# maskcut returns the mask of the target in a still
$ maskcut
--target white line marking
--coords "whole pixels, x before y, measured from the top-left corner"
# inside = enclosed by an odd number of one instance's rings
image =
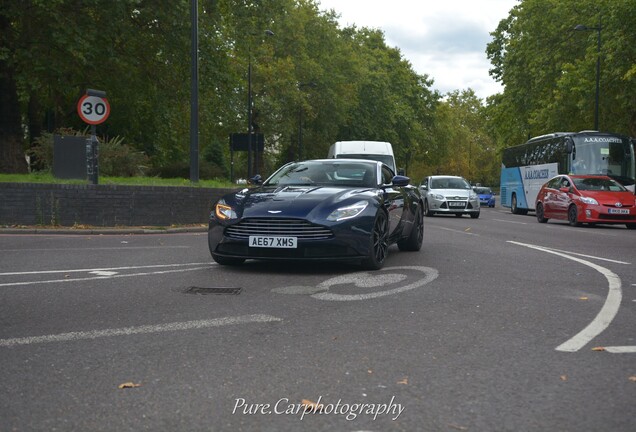
[[[197,266],[211,264],[211,263],[195,263],[173,264],[147,265],[141,266],[130,266],[118,267],[100,268],[78,269],[56,270],[31,271],[17,272],[10,272],[0,273],[0,276],[30,275],[43,274],[68,273],[86,272],[105,271],[116,271],[138,269],[140,269],[170,267]]]
[[[100,276],[111,276],[117,274],[118,274],[118,272],[112,271],[92,271],[88,273],[94,274]]]
[[[179,269],[151,272],[127,274],[118,274],[110,276],[100,276],[84,278],[70,278],[53,280],[33,281],[24,282],[6,283],[0,284],[0,287],[2,287],[32,285],[42,284],[61,283],[82,281],[106,279],[129,277],[144,276],[183,272],[194,271],[205,269],[209,269],[211,264],[205,267],[197,267],[185,269]]]
[[[605,351],[607,351],[611,353],[636,353],[636,346],[615,346],[613,347],[604,347]]]
[[[512,221],[506,220],[496,219],[492,219],[496,221],[508,223],[515,224],[527,225],[527,223],[525,222]]]
[[[9,347],[17,345],[24,345],[53,342],[60,342],[93,339],[104,337],[122,336],[163,332],[188,330],[239,324],[282,321],[282,319],[273,316],[258,314],[234,317],[227,317],[208,320],[200,320],[162,324],[99,330],[83,332],[73,332],[54,335],[39,336],[19,338],[5,339],[0,339],[0,347],[4,346]]]
[[[511,241],[507,241],[510,243],[546,252],[566,258],[593,268],[603,275],[608,280],[609,286],[608,294],[604,304],[599,312],[592,322],[577,334],[567,341],[563,343],[556,348],[557,351],[575,352],[579,350],[606,329],[612,321],[618,312],[622,297],[620,278],[610,270],[588,261],[539,246]]]
[[[125,246],[118,247],[104,247],[82,248],[74,248],[75,251],[85,251],[108,250],[122,250],[145,249],[188,249],[191,247],[189,246]],[[27,251],[34,252],[67,251],[70,249],[66,248],[38,248],[36,249],[0,249],[0,252],[23,252]]]
[[[582,254],[569,251],[566,251],[558,249],[546,247],[542,247],[545,249],[551,250],[564,253],[571,255],[574,255],[593,259],[598,260],[610,262],[618,264],[631,265],[631,264],[632,263],[615,260],[600,257]]]

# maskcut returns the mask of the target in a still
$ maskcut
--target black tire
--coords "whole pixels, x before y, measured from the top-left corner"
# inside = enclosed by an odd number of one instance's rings
[[[536,217],[538,222],[541,223],[546,223],[548,222],[548,218],[545,218],[544,215],[544,211],[543,206],[541,203],[537,203],[536,212]]]
[[[571,205],[568,209],[568,221],[570,225],[576,227],[581,225],[581,224],[578,220],[578,213],[576,205]]]
[[[370,238],[370,252],[368,257],[362,260],[362,267],[368,270],[378,270],[382,268],[388,252],[388,216],[380,209],[376,215],[372,232]]]
[[[424,210],[425,216],[430,217],[434,216],[434,213],[431,209],[430,211],[429,205],[427,200],[425,200],[424,203]]]
[[[473,219],[475,219],[479,218],[480,214],[480,212],[472,212],[474,213],[470,213],[470,217]]]
[[[517,201],[516,194],[513,194],[511,200],[511,212],[514,214],[519,214],[519,210],[517,206]]]
[[[414,224],[409,235],[406,239],[402,240],[397,243],[399,250],[404,251],[419,251],[421,248],[423,240],[423,217],[421,207],[418,207],[415,216],[414,220]]]
[[[457,217],[461,217],[464,215],[461,213],[455,213],[455,216]]]
[[[214,254],[212,254],[212,258],[213,258],[215,262],[221,265],[226,265],[233,266],[240,265],[244,263],[245,259],[241,258],[235,258],[225,257]]]
[[[632,223],[628,224],[626,224],[627,229],[636,229],[636,224]]]

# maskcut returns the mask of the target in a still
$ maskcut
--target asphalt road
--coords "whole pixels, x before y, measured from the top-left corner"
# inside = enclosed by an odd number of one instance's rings
[[[421,252],[400,252],[392,246],[385,269],[373,273],[338,264],[278,264],[251,262],[236,268],[219,266],[211,262],[204,233],[136,235],[0,235],[0,431],[601,431],[636,431],[636,232],[620,227],[573,228],[564,223],[538,224],[532,216],[515,216],[500,209],[483,209],[481,218],[425,217],[425,240]],[[309,411],[309,403],[321,403],[322,411]]]

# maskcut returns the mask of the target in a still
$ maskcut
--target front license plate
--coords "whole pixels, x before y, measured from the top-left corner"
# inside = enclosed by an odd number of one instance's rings
[[[465,207],[465,203],[463,202],[449,202],[449,207]]]
[[[613,214],[629,214],[629,209],[618,209],[610,208],[609,210],[608,208],[608,213]]]
[[[252,247],[275,248],[297,248],[297,237],[264,236],[249,236],[249,246]]]

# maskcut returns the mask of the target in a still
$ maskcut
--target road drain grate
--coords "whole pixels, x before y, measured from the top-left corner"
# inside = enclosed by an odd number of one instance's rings
[[[233,287],[235,288],[227,287],[200,287],[192,286],[185,290],[185,293],[192,294],[202,295],[215,294],[238,295],[241,291],[241,287]]]

